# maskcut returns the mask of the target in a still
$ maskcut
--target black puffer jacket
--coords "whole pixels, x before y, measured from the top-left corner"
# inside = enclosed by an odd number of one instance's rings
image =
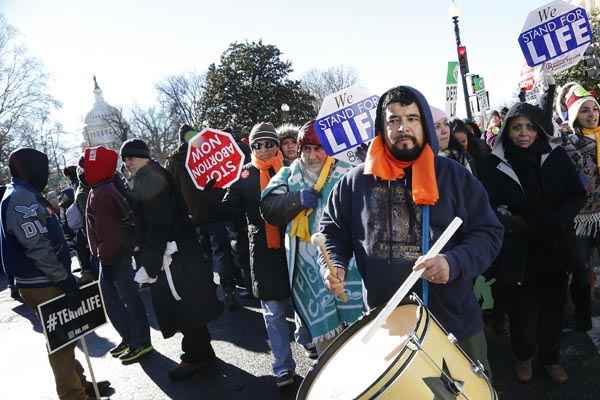
[[[287,264],[284,246],[283,229],[281,229],[281,249],[268,249],[266,239],[265,222],[260,213],[259,207],[261,195],[260,184],[260,171],[251,164],[247,164],[242,169],[241,178],[229,188],[223,202],[233,214],[234,230],[240,229],[235,222],[240,220],[240,215],[245,216],[248,226],[251,277],[254,296],[262,300],[281,300],[290,296]]]
[[[226,191],[220,189],[200,190],[195,186],[186,169],[185,164],[187,149],[187,144],[182,144],[177,151],[170,156],[165,166],[173,178],[176,186],[182,195],[195,227],[210,223],[219,222],[226,222],[230,220],[230,215],[222,208],[222,200]]]
[[[218,317],[222,311],[222,304],[217,300],[216,291],[210,264],[201,262],[201,250],[192,224],[188,217],[182,200],[169,173],[156,162],[151,161],[134,175],[130,196],[134,210],[136,222],[136,233],[137,244],[141,249],[141,254],[137,258],[146,269],[150,276],[158,276],[158,282],[152,286],[152,299],[163,335],[167,337],[195,323],[203,324]],[[166,244],[171,241],[176,241],[178,251],[173,257],[171,268],[176,290],[183,300],[178,302],[174,300],[167,283],[165,273],[161,271]]]
[[[546,134],[547,121],[541,109],[526,103],[519,103],[511,108],[491,154],[484,161],[480,170],[480,179],[488,191],[491,204],[505,227],[504,243],[501,251],[489,273],[503,283],[530,282],[544,280],[552,281],[565,272],[575,261],[573,219],[585,201],[585,193],[574,166],[563,149]],[[508,131],[512,119],[521,116],[527,117],[543,134],[525,151],[511,144]]]

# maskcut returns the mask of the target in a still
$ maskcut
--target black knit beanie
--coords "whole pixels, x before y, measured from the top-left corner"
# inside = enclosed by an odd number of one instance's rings
[[[147,158],[148,159],[150,158],[150,154],[149,149],[146,143],[139,139],[134,139],[126,140],[122,145],[120,151],[120,155],[123,161],[127,157]]]

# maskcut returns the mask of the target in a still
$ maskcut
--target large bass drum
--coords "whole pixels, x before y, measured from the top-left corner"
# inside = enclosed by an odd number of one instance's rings
[[[414,294],[410,301],[398,306],[368,343],[363,343],[362,339],[371,325],[378,311],[372,312],[350,326],[331,344],[321,356],[317,365],[308,373],[299,390],[296,400],[405,399],[409,400],[432,399],[497,400],[497,395],[480,363],[472,361],[455,343],[455,338],[448,334]]]

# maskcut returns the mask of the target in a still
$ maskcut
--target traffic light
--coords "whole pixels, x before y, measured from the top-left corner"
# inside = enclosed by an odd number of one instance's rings
[[[461,73],[466,74],[469,70],[468,66],[467,53],[466,46],[457,46],[458,59],[461,71]]]

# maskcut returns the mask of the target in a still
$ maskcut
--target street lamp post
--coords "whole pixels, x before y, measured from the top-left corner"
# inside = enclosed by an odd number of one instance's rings
[[[454,0],[448,10],[454,24],[454,29],[456,41],[457,51],[461,76],[467,116],[468,119],[472,121],[472,115],[469,98],[466,75],[469,71],[468,66],[466,48],[461,44],[459,26],[458,22],[460,14],[460,10]]]
[[[282,119],[283,123],[287,123],[290,109],[289,105],[285,103],[283,103],[282,105],[281,103]]]

